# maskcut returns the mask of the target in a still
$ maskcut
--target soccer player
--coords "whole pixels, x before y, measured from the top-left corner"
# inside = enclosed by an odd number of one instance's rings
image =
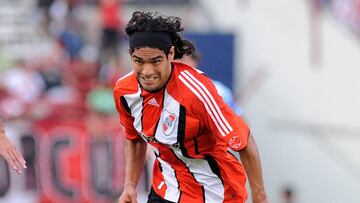
[[[162,16],[155,13],[134,12],[126,27],[126,32],[129,38],[129,49],[133,71],[119,79],[114,88],[114,98],[121,122],[125,129],[126,142],[125,151],[126,160],[124,189],[118,203],[136,202],[136,188],[144,163],[147,144],[154,146],[156,159],[153,168],[152,188],[148,197],[148,203],[164,202],[197,203],[203,202],[210,203],[242,203],[246,201],[247,195],[245,184],[248,175],[252,197],[254,203],[268,203],[264,186],[259,155],[254,139],[251,135],[248,127],[219,96],[211,80],[199,71],[184,64],[173,61],[191,53],[195,50],[192,43],[183,39],[179,34],[182,30],[180,18]],[[242,164],[231,154],[227,151],[228,147],[240,153]]]
[[[1,117],[0,118],[0,156],[2,156],[15,171],[19,174],[21,174],[23,170],[27,168],[26,163],[22,155],[18,152],[16,148],[9,140],[6,136],[4,126]]]

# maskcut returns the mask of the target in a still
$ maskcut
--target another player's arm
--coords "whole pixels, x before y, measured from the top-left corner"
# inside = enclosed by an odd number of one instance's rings
[[[0,118],[0,156],[2,156],[8,163],[17,173],[21,174],[22,172],[26,168],[26,163],[23,157],[18,151],[16,148],[10,141],[7,137],[5,133],[5,131],[1,117]]]
[[[267,203],[269,202],[266,195],[263,178],[261,165],[259,153],[254,139],[252,135],[250,134],[248,139],[248,143],[246,147],[240,151],[239,150],[241,160],[245,169],[246,173],[248,177],[251,190],[252,194],[253,203]]]

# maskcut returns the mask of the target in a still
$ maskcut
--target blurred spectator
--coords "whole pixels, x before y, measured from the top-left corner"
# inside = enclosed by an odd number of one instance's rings
[[[55,0],[51,5],[49,9],[49,14],[50,18],[48,26],[48,30],[51,35],[56,36],[57,36],[65,29],[66,19],[69,14],[69,4],[67,0]]]
[[[106,115],[110,115],[116,113],[115,105],[113,99],[112,92],[112,88],[104,86],[99,86],[94,88],[90,91],[89,92],[87,96],[87,104],[92,111],[95,111]]]
[[[60,32],[58,37],[60,43],[65,49],[69,55],[70,59],[74,59],[78,57],[79,57],[81,50],[85,44],[84,39],[81,32],[82,28],[82,27],[81,23],[74,18],[73,18],[69,16],[66,20],[65,28],[61,31]]]
[[[55,0],[37,0],[37,5],[40,11],[41,15],[41,26],[43,30],[44,30],[47,34],[50,21],[50,7]]]
[[[4,162],[0,162],[0,175],[0,188],[1,198],[5,196],[11,200],[6,202],[15,202],[12,197],[12,189],[19,185],[22,191],[33,193],[33,189],[37,189],[39,200],[34,202],[41,202],[45,199],[54,202],[92,202],[108,202],[120,195],[123,183],[123,159],[119,159],[120,153],[111,152],[121,150],[124,142],[120,142],[122,131],[118,124],[118,117],[114,115],[115,107],[113,103],[112,88],[107,85],[122,74],[118,69],[118,62],[112,57],[105,61],[109,68],[103,69],[100,74],[98,57],[99,52],[97,47],[87,44],[82,18],[77,11],[89,11],[85,9],[74,10],[85,1],[81,0],[38,0],[38,6],[46,15],[46,39],[47,51],[40,56],[19,59],[14,62],[6,55],[0,55],[0,114],[9,119],[7,123],[8,136],[26,153],[27,169],[22,181],[13,181],[10,187],[9,171],[4,170]],[[46,161],[42,163],[35,161],[48,156],[43,150],[50,151],[54,148],[46,143],[57,142],[60,135],[64,138],[74,141],[70,147],[60,149],[73,154],[65,157],[71,159],[77,155],[82,159],[92,161],[92,167],[89,168],[88,162],[66,162],[65,167],[79,169],[80,171],[89,170],[90,175],[83,180],[79,177],[73,177],[75,172],[70,172],[71,184],[81,181],[89,185],[90,190],[86,195],[82,187],[74,186],[82,194],[73,199],[66,201],[62,199],[67,197],[60,194],[56,197],[45,192],[54,192],[52,187],[37,187],[45,182],[56,178],[52,171],[44,169],[42,175],[37,175],[42,166],[50,167]],[[103,6],[111,5],[103,10],[103,24],[104,32],[103,43],[109,54],[113,54],[117,51],[119,40],[120,19],[117,15],[119,11],[119,1],[104,1]],[[74,144],[78,146],[80,137],[86,143],[92,143],[87,148],[94,149],[94,154],[90,151],[83,151],[81,155],[70,150]],[[57,135],[57,129],[65,129],[71,132]],[[94,161],[89,157],[96,156],[100,154],[99,158]],[[89,184],[89,177],[93,178],[91,174],[95,176],[94,181]],[[1,144],[3,140],[0,136],[0,155],[2,152]],[[86,148],[73,147],[77,150],[84,150]],[[60,167],[56,169],[61,172],[64,168]],[[66,175],[59,178],[68,180]],[[56,184],[52,180],[49,185]]]
[[[0,86],[4,88],[4,90],[6,97],[0,101],[0,111],[4,117],[15,117],[20,116],[24,113],[26,113],[26,109],[31,103],[35,103],[40,97],[45,87],[44,81],[39,73],[33,69],[30,65],[26,64],[24,60],[18,59],[13,67],[3,72],[0,78]]]
[[[106,63],[110,58],[114,58],[118,59],[118,50],[120,42],[120,31],[122,26],[120,17],[121,13],[120,14],[122,7],[121,0],[99,0],[99,11],[101,23],[101,52],[102,54],[101,59],[101,63]]]
[[[61,72],[61,69],[53,64],[48,64],[48,66],[44,65],[43,64],[40,68],[39,66],[39,73],[43,79],[45,84],[45,91],[49,91],[53,89],[54,88],[62,87],[63,85],[62,76],[60,70]]]

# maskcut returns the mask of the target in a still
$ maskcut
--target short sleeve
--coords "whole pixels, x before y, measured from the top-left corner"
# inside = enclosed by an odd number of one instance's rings
[[[133,140],[135,140],[140,139],[133,125],[134,119],[131,115],[130,109],[124,97],[117,95],[114,91],[114,97],[116,108],[119,114],[120,119],[120,123],[121,123],[125,130],[125,135],[126,139]]]
[[[242,118],[235,113],[224,101],[223,99],[218,93],[213,83],[209,78],[202,74],[198,74],[197,72],[183,71],[180,76],[180,80],[182,80],[185,85],[196,96],[193,102],[193,106],[196,106],[196,111],[201,120],[207,128],[226,143],[230,148],[236,151],[239,151],[247,146],[247,142],[250,131],[247,125]]]

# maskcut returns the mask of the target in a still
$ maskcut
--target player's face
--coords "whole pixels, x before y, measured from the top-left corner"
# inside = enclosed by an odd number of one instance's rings
[[[163,50],[160,50],[157,48],[144,47],[136,50],[131,54],[131,61],[138,80],[143,88],[148,91],[155,91],[161,89],[165,85],[169,78],[171,74],[171,63],[174,58],[174,47],[171,48],[167,57]]]

